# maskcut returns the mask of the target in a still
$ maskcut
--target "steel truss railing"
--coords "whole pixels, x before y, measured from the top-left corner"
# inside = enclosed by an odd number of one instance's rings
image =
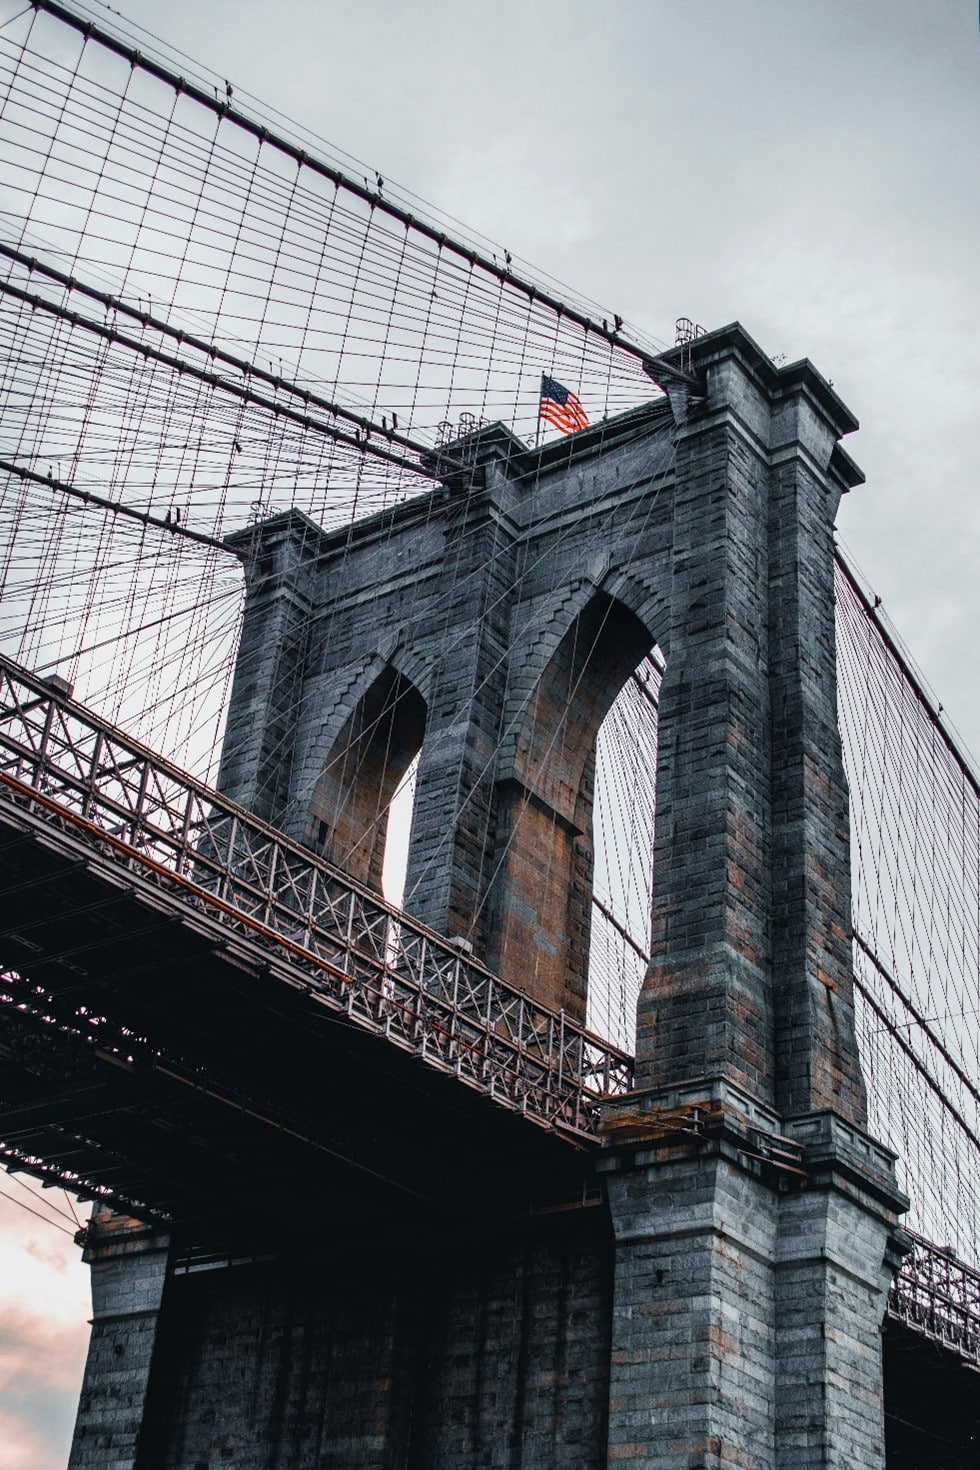
[[[888,1308],[890,1314],[916,1331],[980,1366],[980,1272],[960,1260],[947,1248],[937,1246],[910,1231],[912,1246],[893,1282],[889,1295]]]
[[[470,956],[295,843],[5,658],[0,657],[0,802],[42,813],[124,867],[306,973],[310,990],[320,1002],[544,1126],[593,1138],[601,1099],[630,1090],[633,1060],[628,1055],[501,981]]]

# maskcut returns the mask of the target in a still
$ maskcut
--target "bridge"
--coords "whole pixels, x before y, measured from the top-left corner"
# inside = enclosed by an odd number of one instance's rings
[[[163,984],[148,1021],[145,997],[135,1006],[131,990],[146,964],[118,954],[120,926],[135,937],[138,956],[153,933],[188,932],[218,968],[250,976],[258,992],[252,1000],[255,1025],[273,1007],[303,1026],[315,1007],[410,1055],[437,1076],[449,1076],[503,1109],[583,1150],[600,1145],[602,1100],[630,1092],[631,1057],[506,985],[465,954],[310,853],[70,700],[66,694],[4,660],[0,717],[4,896],[23,916],[5,936],[7,956],[24,969],[3,974],[5,1076],[2,1151],[6,1166],[171,1228],[200,1192],[200,1161],[147,1145],[161,1124],[170,1132],[177,1116],[214,1151],[207,1166],[225,1211],[243,1208],[243,1185],[222,1176],[236,1170],[235,1145],[220,1122],[223,1113],[250,1120],[248,1191],[256,1188],[257,1162],[271,1147],[271,1174],[286,1133],[309,1193],[309,1172],[329,1146],[324,1130],[329,1107],[289,1111],[283,1081],[295,1059],[295,1029],[264,1091],[213,1059],[228,1017],[218,1002],[214,1037],[179,1024],[186,997],[159,963],[148,976]],[[890,1320],[980,1367],[980,1273],[917,1235],[887,1296]],[[669,1122],[676,1140],[697,1151],[718,1147],[725,1128],[716,1111],[691,1107]],[[753,1131],[735,1144],[793,1167],[801,1163],[798,1145]],[[227,993],[225,1005],[244,1006],[240,983]],[[80,979],[101,981],[78,1000]],[[78,918],[95,908],[94,922]]]
[[[275,1465],[312,1450],[344,1465],[703,1465],[967,1465],[975,1454],[980,1333],[977,1220],[980,784],[873,595],[833,539],[837,500],[862,480],[839,441],[857,422],[811,363],[775,366],[739,325],[659,344],[590,303],[558,298],[523,265],[422,215],[381,178],[361,179],[200,77],[69,8],[40,0],[2,30],[2,169],[21,216],[0,241],[2,506],[7,534],[0,658],[0,1154],[6,1167],[94,1201],[85,1243],[97,1313],[71,1465],[183,1466],[243,1453]],[[538,442],[540,370],[576,386],[588,424]],[[404,904],[383,898],[398,808],[415,786]]]
[[[230,1224],[266,1170],[281,1207],[283,1157],[292,1154],[307,1205],[317,1164],[337,1157],[328,1122],[337,1096],[295,1099],[288,1084],[313,1013],[358,1028],[366,1049],[379,1039],[431,1072],[434,1090],[444,1077],[578,1151],[595,1151],[602,1141],[601,1104],[632,1089],[631,1057],[495,978],[481,964],[298,845],[73,702],[65,693],[4,659],[0,689],[0,859],[6,912],[20,917],[4,936],[10,968],[2,976],[5,1058],[2,1156],[6,1165],[160,1226]],[[888,1294],[889,1320],[980,1369],[980,1273],[915,1234]],[[734,1126],[716,1107],[695,1105],[677,1111],[663,1125],[673,1142],[697,1154],[732,1146],[779,1167],[800,1171],[802,1148],[792,1140]],[[186,987],[173,986],[172,965],[186,966],[190,949],[207,956],[208,1006],[195,999],[192,1030],[188,1028]],[[262,1033],[266,1075],[227,1057],[228,1017],[234,1006],[237,1027]],[[212,1218],[201,1216],[201,1158],[171,1144],[176,1125],[204,1140]],[[145,945],[163,942],[169,963],[145,963]],[[344,1164],[364,1170],[369,1156],[363,1139]],[[318,1028],[315,1046],[330,1049],[330,1024]],[[240,1151],[247,1139],[249,1177],[241,1179]],[[513,1144],[507,1184],[513,1190],[517,1169]],[[539,1172],[546,1156],[523,1145]],[[384,1162],[389,1185],[398,1177],[391,1157]],[[198,1249],[187,1266],[208,1265]],[[551,1159],[551,1189],[562,1177]],[[467,1117],[468,1146],[478,1133]]]

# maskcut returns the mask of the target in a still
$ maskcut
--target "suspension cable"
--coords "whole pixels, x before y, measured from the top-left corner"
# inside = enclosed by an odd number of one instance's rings
[[[386,197],[380,187],[374,190],[273,132],[233,106],[229,97],[222,101],[92,22],[53,0],[31,0],[35,8],[47,12],[115,54],[202,105],[220,119],[230,121],[252,137],[334,184],[369,206],[371,210],[386,215],[471,266],[476,267],[503,284],[564,318],[645,363],[652,354],[619,335],[620,319],[616,318],[612,331],[606,322],[597,321],[511,271],[508,261],[502,268],[495,260],[459,242]]]

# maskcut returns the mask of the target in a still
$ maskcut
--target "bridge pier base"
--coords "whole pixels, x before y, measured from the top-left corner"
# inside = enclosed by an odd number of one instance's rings
[[[106,1211],[98,1211],[89,1227],[83,1260],[90,1265],[93,1306],[92,1330],[68,1470],[135,1470],[146,1430],[146,1407],[169,1256],[169,1239],[138,1222]]]
[[[776,1233],[774,1204],[767,1188],[718,1156],[692,1159],[654,1158],[653,1151],[639,1150],[631,1167],[620,1160],[608,1180],[616,1240],[616,1255],[610,1383],[609,1462],[628,1470],[712,1470],[732,1466],[771,1470],[775,1463],[771,1403],[774,1367],[772,1258]]]
[[[894,1186],[893,1157],[859,1130],[824,1112],[786,1124],[726,1083],[704,1084],[635,1095],[606,1109],[606,1130],[615,1146],[604,1162],[616,1247],[610,1382],[609,1459],[627,1470],[760,1470],[874,1470],[885,1465],[880,1328],[900,1240],[895,1219],[906,1203]]]
[[[840,1470],[857,1465],[872,1468],[885,1465],[881,1331],[890,1283],[908,1244],[896,1221],[909,1205],[895,1185],[893,1155],[867,1135],[828,1111],[789,1121],[786,1129],[801,1145],[806,1185],[780,1197],[776,1262],[776,1470]]]

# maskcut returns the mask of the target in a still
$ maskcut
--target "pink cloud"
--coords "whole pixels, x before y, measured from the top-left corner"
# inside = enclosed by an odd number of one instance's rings
[[[65,1470],[89,1336],[88,1273],[73,1242],[70,1223],[55,1212],[66,1207],[62,1195],[33,1196],[5,1177],[0,1202],[0,1462],[6,1470]],[[19,1202],[22,1193],[24,1204],[50,1217],[49,1222],[31,1214]]]

